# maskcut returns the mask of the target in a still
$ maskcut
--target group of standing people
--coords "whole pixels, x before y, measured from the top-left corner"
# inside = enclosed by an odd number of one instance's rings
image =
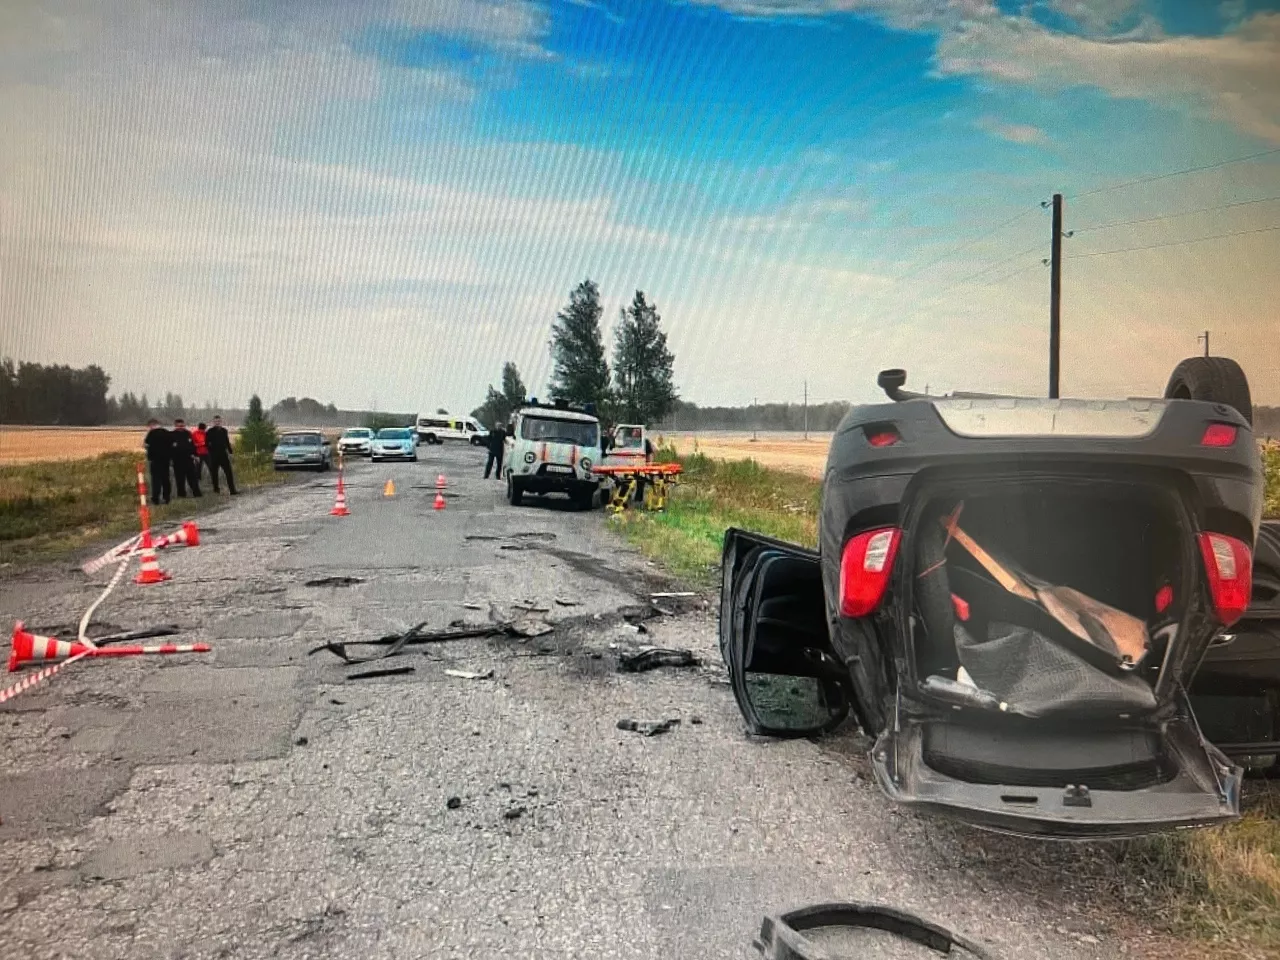
[[[219,471],[223,473],[230,495],[237,495],[231,464],[231,440],[220,416],[214,416],[211,427],[202,422],[193,430],[188,430],[184,419],[176,418],[172,429],[165,428],[154,418],[149,421],[144,443],[150,471],[150,499],[152,504],[169,503],[173,487],[179,497],[187,497],[188,486],[193,497],[202,497],[200,485],[204,469],[208,469],[214,492],[220,492]]]

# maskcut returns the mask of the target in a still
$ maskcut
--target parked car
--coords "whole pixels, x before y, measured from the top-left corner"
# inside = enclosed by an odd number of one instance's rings
[[[331,452],[330,443],[320,431],[293,431],[282,434],[273,453],[273,464],[276,471],[291,468],[305,467],[321,471],[329,471],[331,464]]]
[[[441,444],[447,440],[462,440],[476,446],[484,445],[489,432],[472,417],[456,417],[446,414],[420,414],[416,422],[416,431],[419,442],[430,444]]]
[[[1183,398],[1105,401],[918,395],[904,391],[905,372],[882,372],[880,383],[894,403],[853,406],[834,435],[824,476],[817,551],[730,529],[724,542],[720,642],[738,704],[752,731],[776,736],[810,736],[832,730],[851,715],[873,740],[871,763],[880,787],[894,800],[993,829],[1059,837],[1115,837],[1220,822],[1238,816],[1242,769],[1232,757],[1267,767],[1276,756],[1280,673],[1276,588],[1280,583],[1280,535],[1267,533],[1270,628],[1248,625],[1253,554],[1262,508],[1263,478],[1242,371],[1220,357],[1212,360],[1213,378],[1231,402]],[[1214,724],[1202,731],[1203,697],[1213,697]]]
[[[374,437],[373,431],[367,428],[348,428],[338,440],[338,449],[339,453],[361,456],[370,456],[372,451],[372,445]]]
[[[602,482],[591,470],[602,461],[600,424],[591,407],[575,407],[563,401],[540,405],[535,400],[522,407],[513,415],[511,432],[505,441],[504,471],[508,498],[512,505],[521,505],[525,494],[565,493],[580,507],[590,510]]]
[[[385,428],[379,431],[371,443],[371,460],[375,462],[391,459],[417,461],[416,440],[412,428]]]

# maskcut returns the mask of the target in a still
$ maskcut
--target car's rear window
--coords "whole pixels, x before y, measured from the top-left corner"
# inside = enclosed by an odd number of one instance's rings
[[[343,437],[352,438],[366,439],[372,436],[372,432],[370,430],[361,428],[355,428],[346,430]]]
[[[321,445],[322,439],[320,435],[316,434],[287,434],[280,438],[280,445],[285,446],[317,446]]]
[[[405,440],[410,438],[410,431],[407,429],[383,429],[377,434],[377,438],[383,440]]]

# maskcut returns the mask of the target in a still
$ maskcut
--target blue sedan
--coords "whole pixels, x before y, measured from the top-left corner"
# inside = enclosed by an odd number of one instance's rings
[[[387,428],[379,431],[373,440],[370,459],[374,462],[391,459],[399,459],[417,461],[416,438],[413,430],[406,428]]]

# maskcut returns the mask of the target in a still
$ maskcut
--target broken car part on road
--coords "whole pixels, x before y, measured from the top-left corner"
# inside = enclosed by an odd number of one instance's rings
[[[974,941],[914,914],[889,906],[855,903],[831,903],[811,906],[765,918],[752,946],[767,960],[829,960],[834,954],[815,941],[811,934],[855,930],[877,930],[948,956],[978,960],[995,960],[994,956]]]
[[[544,621],[527,618],[523,620],[511,621],[434,631],[424,631],[425,622],[419,624],[402,634],[390,634],[373,641],[329,641],[308,651],[308,656],[326,650],[349,664],[373,662],[400,654],[406,646],[445,642],[465,639],[506,637],[520,639],[527,639],[553,632],[554,628]],[[357,646],[382,646],[387,648],[371,657],[353,657],[346,648]]]
[[[620,672],[644,672],[664,667],[695,667],[701,664],[691,651],[683,649],[651,648],[634,654],[623,655],[619,657],[618,668]]]
[[[669,732],[680,724],[680,718],[671,718],[661,721],[651,722],[639,721],[628,718],[624,718],[617,721],[616,728],[620,730],[640,733],[646,737],[656,736]]]
[[[1185,399],[1105,401],[913,396],[902,391],[901,372],[885,389],[900,402],[853,407],[834,436],[824,476],[817,551],[738,530],[726,532],[719,639],[738,704],[752,731],[777,736],[808,736],[832,730],[851,714],[875,741],[871,757],[878,784],[892,799],[992,829],[1057,837],[1119,837],[1222,822],[1238,815],[1242,769],[1227,757],[1277,752],[1280,644],[1272,645],[1272,671],[1232,676],[1222,665],[1251,599],[1252,552],[1260,521],[1262,480],[1258,451],[1247,421],[1227,403]],[[1209,694],[1217,698],[1215,728],[1231,739],[1206,739],[1197,718]]]

